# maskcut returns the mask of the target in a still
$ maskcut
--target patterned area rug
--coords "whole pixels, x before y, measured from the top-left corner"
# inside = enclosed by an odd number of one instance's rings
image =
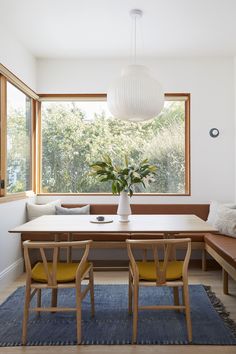
[[[82,333],[83,339],[82,344],[130,344],[132,332],[132,316],[128,315],[127,309],[128,297],[128,285],[95,285],[95,318],[90,318],[90,306],[89,295],[84,299],[82,315]],[[212,345],[236,345],[236,324],[229,317],[219,299],[211,292],[209,287],[205,287],[201,285],[190,285],[190,297],[193,334],[193,344]],[[138,344],[188,344],[185,317],[184,313],[170,310],[163,310],[159,311],[140,311],[138,325]],[[27,345],[76,345],[76,325],[74,313],[44,313],[39,316],[31,313],[28,325],[28,340]],[[21,332],[24,297],[24,286],[16,290],[0,307],[0,346],[21,346]],[[140,304],[169,304],[173,303],[172,289],[164,288],[140,288]],[[59,293],[59,305],[73,307],[75,303],[75,293],[73,289],[61,289]],[[50,304],[50,292],[45,290],[42,299],[44,304]]]

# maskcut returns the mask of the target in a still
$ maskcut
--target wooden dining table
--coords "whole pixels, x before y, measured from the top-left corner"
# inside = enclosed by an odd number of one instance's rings
[[[130,215],[129,222],[125,223],[120,222],[118,215],[105,215],[105,222],[97,223],[97,215],[48,215],[42,216],[9,230],[10,233],[19,233],[24,235],[24,239],[35,240],[48,240],[48,235],[56,241],[59,241],[61,236],[66,236],[69,241],[73,239],[73,236],[78,236],[77,239],[93,239],[93,248],[126,248],[125,240],[128,238],[155,238],[155,235],[163,235],[164,238],[176,237],[179,233],[184,234],[195,234],[211,232],[216,232],[217,230],[206,222],[197,216],[192,214],[188,215],[184,214],[174,215],[145,215]]]
[[[124,233],[128,234],[143,233],[162,233],[167,235],[171,234],[186,233],[216,232],[217,230],[206,222],[195,215],[185,215],[130,215],[128,223],[120,222],[118,215],[106,215],[104,220],[109,222],[97,222],[97,215],[47,215],[39,217],[9,230],[10,233],[22,233],[26,234],[45,233],[58,234],[65,233],[76,234],[80,233],[85,234],[99,233],[103,234],[110,233]]]
[[[199,234],[211,232],[217,232],[217,230],[206,222],[197,216],[192,214],[166,214],[138,215],[133,214],[129,216],[129,222],[125,223],[119,222],[119,215],[105,215],[105,222],[97,223],[97,215],[47,215],[39,217],[9,230],[10,233],[20,233],[23,240],[29,240],[46,241],[51,240],[60,241],[61,239],[69,241],[78,240],[93,239],[92,248],[97,249],[122,249],[126,248],[126,239],[146,239],[151,238],[153,239],[162,237],[167,238],[176,238],[179,234],[188,236],[190,234]],[[191,242],[195,249],[202,249],[202,242]],[[67,262],[71,262],[71,249],[68,247],[66,256]]]

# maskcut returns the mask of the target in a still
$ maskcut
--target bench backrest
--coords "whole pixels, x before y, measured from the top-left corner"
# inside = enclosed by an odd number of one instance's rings
[[[131,204],[132,213],[135,214],[192,214],[196,215],[205,221],[207,219],[209,211],[209,204]],[[117,214],[117,204],[90,204],[90,213],[93,214],[105,215],[108,214]],[[61,206],[69,208],[81,207],[86,204],[67,204],[65,203]]]

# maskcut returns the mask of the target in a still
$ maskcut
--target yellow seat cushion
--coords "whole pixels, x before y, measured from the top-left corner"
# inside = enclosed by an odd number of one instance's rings
[[[153,261],[149,261],[143,262],[138,261],[136,263],[138,267],[139,273],[139,279],[142,280],[156,281],[156,267],[154,262]],[[166,274],[166,280],[176,280],[181,278],[182,276],[183,261],[169,261],[168,264]],[[163,266],[163,262],[160,262],[160,268],[164,267]]]
[[[59,283],[70,282],[75,281],[76,271],[78,267],[79,263],[63,263],[59,262],[58,264],[57,262],[57,272],[56,276],[58,284]],[[34,281],[38,282],[47,283],[47,277],[45,272],[44,267],[42,262],[38,262],[33,268],[32,270],[32,274],[31,276]],[[91,263],[86,262],[84,266],[83,273],[88,269],[91,264]],[[51,272],[52,268],[52,264],[53,263],[49,262],[48,263],[49,272]]]

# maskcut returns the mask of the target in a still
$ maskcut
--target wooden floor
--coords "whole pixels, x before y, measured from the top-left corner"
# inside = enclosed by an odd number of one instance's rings
[[[149,354],[172,354],[176,353],[187,354],[236,354],[236,346],[200,346],[196,345],[188,346],[184,345],[180,346],[165,346],[149,345],[143,346],[139,345],[107,346],[100,345],[94,346],[85,346],[59,346],[55,347],[51,346],[45,347],[20,347],[0,348],[0,354],[21,354],[25,353],[30,354],[51,354],[56,352],[58,354],[106,354],[124,354],[138,354],[142,353]],[[212,289],[225,305],[227,310],[231,313],[231,318],[236,321],[236,282],[230,281],[229,287],[230,291],[230,295],[223,295],[222,291],[221,274],[221,270],[210,270],[206,272],[202,272],[198,267],[191,267],[189,276],[190,284],[199,284],[210,285]],[[128,279],[128,273],[124,271],[108,272],[95,272],[95,283],[100,284],[108,283],[111,284],[127,283]],[[19,286],[24,285],[24,275],[3,291],[0,292],[0,303]]]

